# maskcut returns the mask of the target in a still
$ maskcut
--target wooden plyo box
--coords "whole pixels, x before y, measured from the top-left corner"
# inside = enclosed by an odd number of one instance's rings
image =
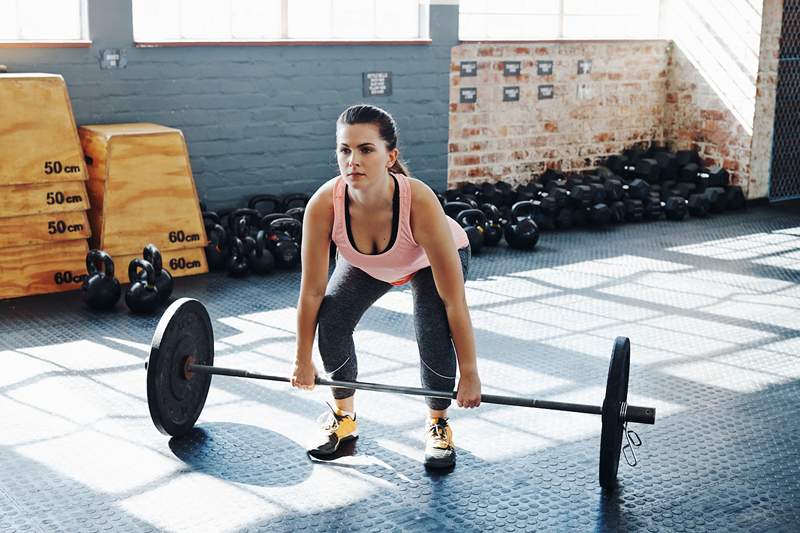
[[[153,243],[165,254],[172,250],[199,249],[208,244],[185,143],[182,131],[154,124],[140,123],[136,124],[91,125],[79,127],[79,132],[90,178],[87,185],[91,205],[89,219],[92,230],[92,247],[104,250],[114,257],[139,254],[146,244]],[[196,273],[206,272],[208,268],[199,268]]]
[[[168,250],[162,251],[162,261],[163,267],[169,271],[173,278],[189,276],[208,272],[208,266],[204,248],[186,248],[188,249]],[[120,256],[112,256],[115,266],[115,271],[117,276],[121,283],[126,283],[129,281],[127,277],[127,269],[130,262],[134,259],[143,257],[140,251],[139,253]]]
[[[61,75],[47,74],[0,74],[0,185],[43,183],[87,180],[87,175],[71,105],[65,83]]]
[[[29,245],[43,244],[78,239],[85,240],[90,234],[90,230],[86,212],[81,211],[63,213],[30,215],[5,218],[0,223],[0,254],[6,254],[5,248]]]
[[[87,240],[79,239],[48,244],[5,248],[0,255],[0,299],[13,298],[22,296],[74,290],[80,288],[86,274],[85,258],[88,252]]]
[[[88,210],[89,206],[88,196],[84,181],[67,182],[40,184],[31,184],[0,186],[0,218],[49,213],[63,213]]]

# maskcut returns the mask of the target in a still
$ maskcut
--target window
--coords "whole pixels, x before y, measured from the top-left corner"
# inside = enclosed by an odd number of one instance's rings
[[[88,39],[86,0],[0,0],[0,41],[30,41],[34,42],[49,41],[79,41]]]
[[[146,0],[133,0],[134,40],[139,43],[156,42],[233,42],[286,40],[290,41],[365,40],[366,41],[428,39],[427,17],[429,0]]]
[[[659,34],[659,22],[660,0],[461,0],[459,6],[459,36],[461,40],[524,40],[657,38]]]

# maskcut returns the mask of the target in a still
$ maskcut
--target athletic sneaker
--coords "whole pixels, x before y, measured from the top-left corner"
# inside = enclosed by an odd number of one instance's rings
[[[433,468],[446,468],[454,466],[456,459],[456,453],[451,429],[446,418],[432,418],[426,428],[425,466]]]
[[[322,414],[318,419],[321,425],[321,433],[313,444],[307,451],[313,457],[326,457],[334,454],[342,443],[354,439],[358,437],[357,424],[354,414],[345,414],[329,405],[330,411]]]

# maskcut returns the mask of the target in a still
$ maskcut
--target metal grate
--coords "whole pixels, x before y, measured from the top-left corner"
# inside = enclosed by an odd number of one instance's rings
[[[784,6],[779,59],[773,143],[769,190],[769,201],[776,201],[800,198],[800,0],[785,0]]]

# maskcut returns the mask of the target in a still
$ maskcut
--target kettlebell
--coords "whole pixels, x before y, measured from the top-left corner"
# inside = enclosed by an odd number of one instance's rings
[[[310,198],[308,194],[302,193],[296,193],[284,196],[283,201],[283,208],[287,213],[289,209],[299,207],[305,207],[308,203]]]
[[[277,196],[269,194],[261,194],[252,196],[248,202],[248,208],[257,210],[262,215],[278,212],[281,210],[283,203],[281,199]]]
[[[222,225],[216,223],[205,228],[210,242],[205,246],[205,251],[210,270],[221,270],[225,267],[227,255],[226,240],[226,231]]]
[[[143,259],[151,263],[155,272],[155,284],[158,290],[159,298],[162,303],[167,302],[172,293],[174,286],[174,281],[171,275],[167,270],[163,268],[162,257],[160,252],[154,244],[150,243],[143,250]]]
[[[238,237],[231,238],[229,254],[226,260],[226,266],[228,274],[233,277],[242,277],[248,275],[248,255],[243,241]]]
[[[272,253],[268,248],[266,232],[260,229],[248,254],[248,264],[251,271],[256,274],[261,275],[269,274],[274,269],[275,263],[275,259]]]
[[[533,220],[532,216],[535,206],[532,201],[521,201],[514,204],[511,210],[511,217],[504,230],[504,235],[509,247],[517,249],[533,249],[538,242],[539,236],[539,228]]]
[[[295,207],[286,210],[286,215],[299,221],[302,223],[304,218],[305,207]]]
[[[461,211],[457,216],[457,221],[464,229],[468,237],[472,253],[479,254],[484,244],[484,227],[486,223],[486,215],[479,209],[472,208]]]
[[[133,259],[129,265],[128,276],[131,283],[126,292],[125,297],[126,304],[132,312],[140,314],[148,314],[153,312],[160,303],[159,295],[155,283],[156,279],[154,266],[151,263],[143,259]],[[143,272],[138,272],[140,268]]]
[[[207,229],[215,224],[221,224],[221,220],[219,214],[213,211],[205,211],[205,210],[201,212],[203,220],[204,226]]]
[[[90,308],[98,310],[110,310],[115,306],[121,295],[121,287],[119,282],[114,276],[114,264],[111,256],[101,250],[92,249],[86,256],[87,277],[82,286],[82,291],[85,301]],[[99,271],[97,267],[98,260],[102,262],[104,271]]]
[[[503,234],[503,229],[500,223],[501,215],[500,211],[495,205],[488,203],[484,203],[480,207],[485,216],[484,237],[484,245],[489,246],[496,246],[502,238]]]
[[[292,268],[300,263],[300,247],[299,243],[302,236],[302,224],[297,220],[282,214],[273,214],[262,217],[262,226],[265,230],[268,246],[274,257],[277,266],[281,268]]]
[[[458,214],[464,210],[471,209],[475,207],[469,203],[460,201],[447,201],[443,207],[445,214],[452,219],[457,221]]]
[[[241,238],[246,235],[254,236],[258,230],[258,225],[262,216],[256,209],[246,208],[240,208],[231,212],[228,217],[228,227],[232,234]],[[244,223],[241,222],[244,218]]]

